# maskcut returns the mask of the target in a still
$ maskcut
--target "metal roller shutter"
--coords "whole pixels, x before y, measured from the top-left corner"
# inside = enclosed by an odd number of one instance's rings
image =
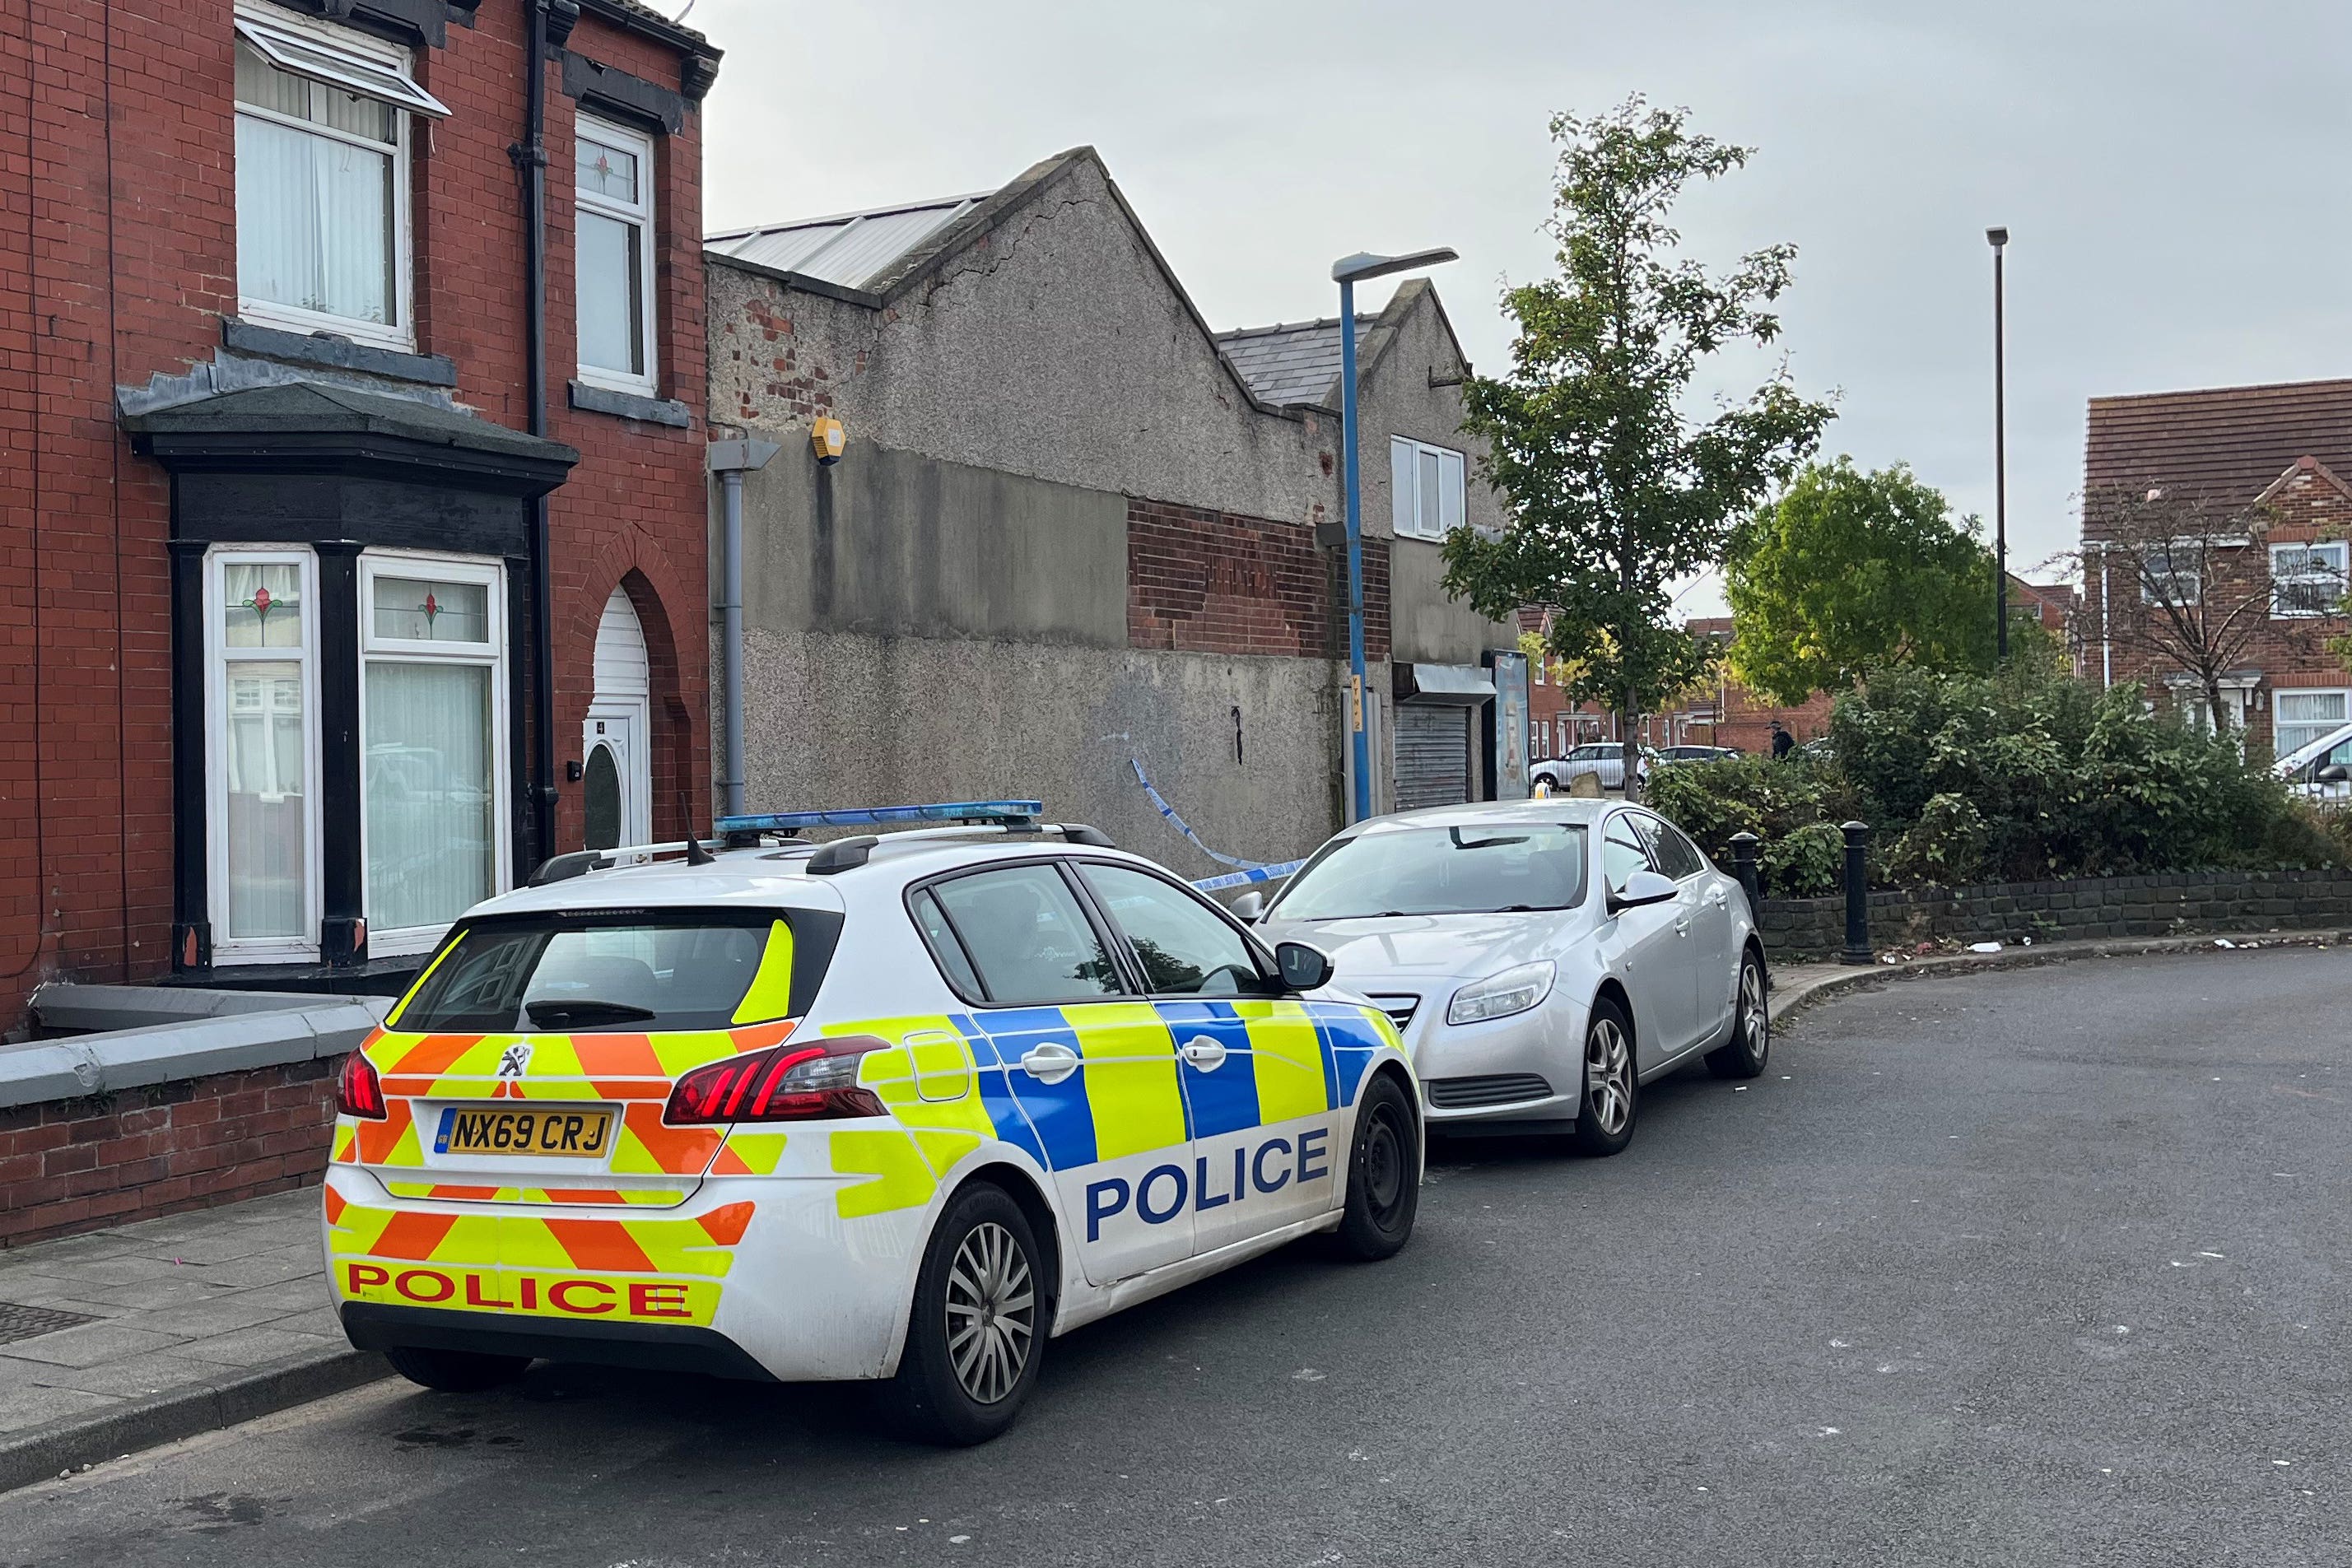
[[[1398,810],[1463,803],[1468,797],[1468,764],[1469,709],[1462,706],[1401,702],[1395,708],[1395,803]]]

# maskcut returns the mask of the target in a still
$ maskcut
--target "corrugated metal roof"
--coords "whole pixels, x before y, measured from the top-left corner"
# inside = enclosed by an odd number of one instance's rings
[[[1277,407],[1297,404],[1321,404],[1330,396],[1339,375],[1342,348],[1336,318],[1298,324],[1283,324],[1217,334],[1215,341],[1244,380],[1262,400]],[[1364,334],[1379,320],[1377,315],[1359,314],[1356,322],[1358,349],[1361,350]]]
[[[706,240],[706,248],[728,256],[854,288],[861,287],[994,193],[991,192],[714,234]]]

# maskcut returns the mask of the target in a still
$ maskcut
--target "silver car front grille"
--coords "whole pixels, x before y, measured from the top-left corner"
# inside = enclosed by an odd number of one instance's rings
[[[1419,996],[1397,994],[1372,994],[1368,998],[1388,1016],[1398,1031],[1402,1035],[1416,1013],[1422,999]]]

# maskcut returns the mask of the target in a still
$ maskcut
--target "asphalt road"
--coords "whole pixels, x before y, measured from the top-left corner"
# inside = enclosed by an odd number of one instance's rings
[[[1632,1150],[1598,1163],[1524,1148],[1447,1152],[1433,1166],[1414,1244],[1388,1265],[1345,1267],[1297,1249],[1060,1340],[1023,1426],[979,1451],[910,1449],[874,1434],[848,1396],[541,1368],[514,1391],[467,1400],[387,1384],[0,1499],[0,1564],[158,1564],[756,1563],[1285,1564],[2342,1564],[2352,1561],[2352,953],[2288,950],[2116,962],[1898,984],[1825,1005],[1784,1033],[1772,1072],[1742,1093],[1696,1074],[1652,1088]]]

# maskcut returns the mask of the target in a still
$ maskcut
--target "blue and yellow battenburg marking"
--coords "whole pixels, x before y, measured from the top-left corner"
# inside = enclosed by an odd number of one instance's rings
[[[951,1166],[992,1136],[1059,1172],[1333,1111],[1352,1103],[1374,1055],[1398,1040],[1385,1015],[1344,1004],[1236,999],[1153,1003],[1120,1001],[846,1021],[828,1027],[830,1034],[869,1034],[901,1043],[866,1057],[859,1080],[888,1106],[898,1129],[849,1129],[831,1134],[835,1173],[866,1179],[843,1186],[837,1199],[844,1218],[927,1204]],[[1056,1082],[1033,1077],[1018,1067],[1028,1051],[1058,1044],[1077,1058],[1075,1071]],[[1226,1062],[1209,1071],[1183,1061],[1177,1047],[1203,1038],[1226,1047]]]

